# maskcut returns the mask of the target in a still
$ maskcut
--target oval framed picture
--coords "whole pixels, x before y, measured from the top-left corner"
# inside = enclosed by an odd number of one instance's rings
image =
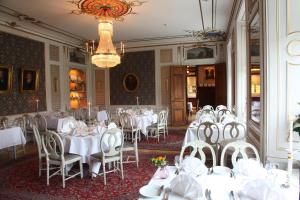
[[[137,90],[139,86],[139,79],[137,75],[133,73],[128,73],[124,76],[123,81],[123,86],[125,90],[125,91],[129,92],[133,92]]]

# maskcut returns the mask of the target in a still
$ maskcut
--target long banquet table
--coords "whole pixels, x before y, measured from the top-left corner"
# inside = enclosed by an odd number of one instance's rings
[[[211,190],[211,199],[216,200],[232,200],[232,196],[230,196],[230,191],[234,191],[237,196],[242,187],[247,183],[255,179],[249,177],[241,176],[232,177],[228,174],[216,174],[214,173],[209,175],[205,174],[195,177],[195,179],[202,187],[202,194],[205,194],[205,190],[207,189]],[[272,172],[270,172],[268,179],[274,184],[273,187],[281,196],[283,200],[298,200],[299,196],[299,171],[294,169],[293,174],[291,179],[291,183],[289,188],[284,188],[280,186],[285,183],[286,179],[286,171],[276,169],[272,169]],[[169,187],[171,181],[176,177],[175,173],[176,169],[174,166],[168,166],[167,169],[169,172],[169,177],[165,179],[161,179],[156,176],[157,170],[151,179],[148,184],[152,185]],[[172,192],[170,192],[168,200],[183,200],[184,198]],[[163,195],[162,191],[160,197],[156,198],[148,198],[141,195],[139,199],[142,200],[146,199],[151,200],[157,199],[162,199]],[[250,200],[250,198],[239,197],[235,200]],[[259,190],[254,192],[260,192]],[[203,200],[207,198],[203,198]]]
[[[24,145],[26,144],[26,140],[23,133],[22,129],[19,127],[12,127],[8,128],[0,130],[0,149],[2,149],[10,147],[14,147],[14,156],[16,159],[16,151],[15,146],[20,145]]]

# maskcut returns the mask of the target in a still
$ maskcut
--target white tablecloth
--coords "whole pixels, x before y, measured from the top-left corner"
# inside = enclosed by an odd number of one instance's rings
[[[107,129],[106,127],[98,127],[99,133],[96,132],[98,131],[94,131],[94,135],[81,136],[65,135],[61,135],[64,145],[65,152],[71,153],[74,154],[81,155],[83,163],[85,163],[89,164],[90,170],[92,172],[98,173],[101,165],[100,163],[92,162],[91,158],[90,160],[90,155],[101,152],[100,145],[100,143],[102,135]],[[81,133],[84,134],[86,133]]]
[[[137,127],[138,125],[138,127],[145,136],[147,133],[147,127],[153,124],[153,123],[157,123],[157,118],[158,118],[157,114],[143,114],[139,115],[134,115],[133,118],[135,125],[138,124]]]
[[[211,198],[218,200],[232,200],[229,194],[231,190],[238,193],[246,183],[254,179],[248,177],[242,176],[238,176],[235,178],[230,178],[229,174],[213,174],[209,175],[205,174],[195,178],[198,183],[202,186],[202,193],[205,194],[205,190],[207,189],[211,190]],[[283,196],[282,200],[298,200],[299,196],[299,171],[294,169],[293,173],[294,172],[291,180],[291,184],[290,188],[281,188],[280,185],[285,183],[286,177],[286,171],[280,170],[274,170],[272,174],[268,175],[267,179],[268,179],[274,183],[274,188],[277,192]],[[160,185],[164,185],[168,187],[173,178],[175,178],[175,167],[169,165],[168,169],[169,173],[169,177],[166,179],[159,179],[154,175],[148,184],[162,186]],[[168,200],[183,200],[183,198],[175,194],[171,193]],[[146,199],[162,199],[163,194],[158,198],[147,198],[140,196],[139,200]],[[246,199],[241,197],[240,200]]]
[[[69,119],[73,119],[76,120],[72,117],[65,117],[49,116],[45,116],[45,118],[47,122],[47,128],[51,130],[56,130],[58,133],[62,131],[64,121]]]
[[[26,140],[23,133],[21,128],[19,127],[12,127],[6,129],[0,130],[0,149],[1,149],[18,145],[24,145],[26,144]]]
[[[199,124],[197,121],[193,121],[189,126],[186,131],[185,137],[183,142],[183,146],[189,142],[193,141],[198,139],[197,132]],[[230,134],[229,129],[230,128],[226,127],[225,134],[225,138],[223,137],[223,133],[224,127],[225,125],[220,123],[216,123],[219,129],[219,142],[223,141],[225,139],[230,139]],[[217,133],[214,132],[213,136],[212,137],[212,141],[215,142],[217,138]],[[200,134],[200,139],[204,141],[205,141],[205,138],[203,134]],[[241,131],[239,137],[237,138],[243,138],[245,133],[243,134],[242,135],[243,131]],[[202,132],[204,130],[204,126],[202,126],[201,129]],[[217,131],[217,129],[214,129],[214,131]]]

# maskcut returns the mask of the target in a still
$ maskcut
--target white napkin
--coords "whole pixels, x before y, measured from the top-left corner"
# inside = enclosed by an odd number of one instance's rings
[[[181,196],[186,199],[195,200],[200,200],[203,196],[202,192],[202,188],[201,186],[193,177],[186,174],[182,174],[177,176],[171,181],[170,186],[170,188],[172,192],[177,194]]]
[[[226,115],[226,117],[224,117],[223,121],[221,123],[224,125],[228,123],[230,123],[236,121],[234,117],[231,115]]]
[[[260,162],[255,161],[257,160],[251,159],[239,159],[236,165],[235,167],[234,165],[234,170],[237,174],[254,178],[265,178],[267,175],[267,170],[261,166]]]
[[[254,200],[252,199],[259,200],[282,200],[285,198],[284,197],[279,191],[277,187],[269,181],[260,179],[256,180],[252,180],[246,183],[243,187],[239,194],[241,200]]]
[[[212,115],[208,114],[204,114],[200,116],[198,120],[199,122],[200,123],[205,122],[209,122],[213,123],[214,121],[214,117]]]
[[[97,113],[97,121],[101,122],[102,121],[108,120],[107,112],[104,110],[103,110]]]
[[[186,157],[185,158],[180,165],[180,167],[182,170],[184,172],[192,176],[196,176],[200,175],[204,173],[207,173],[207,168],[201,160],[197,158],[190,156]]]
[[[117,128],[117,125],[113,122],[111,122],[110,124],[109,122],[108,129]]]

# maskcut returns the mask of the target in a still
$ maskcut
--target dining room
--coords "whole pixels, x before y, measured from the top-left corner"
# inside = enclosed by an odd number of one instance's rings
[[[78,199],[143,200],[152,199],[175,200],[179,199],[202,200],[293,200],[300,199],[299,185],[300,149],[300,95],[298,91],[300,71],[300,50],[299,1],[247,0],[162,0],[71,0],[1,0],[0,5],[0,199]]]

